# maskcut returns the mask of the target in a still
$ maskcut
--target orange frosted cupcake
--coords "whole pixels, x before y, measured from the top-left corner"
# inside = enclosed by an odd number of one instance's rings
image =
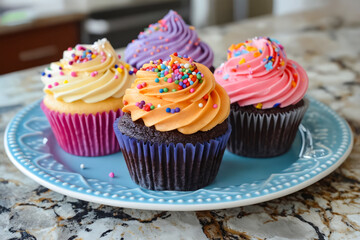
[[[49,67],[42,73],[41,79],[45,86],[44,90],[45,96],[41,106],[49,121],[54,134],[60,146],[67,152],[75,155],[84,156],[98,156],[110,154],[119,151],[119,148],[112,127],[114,120],[123,114],[121,110],[123,103],[122,99],[126,88],[130,87],[135,78],[134,71],[129,69],[129,65],[121,61],[111,45],[105,38],[96,42],[92,45],[78,45],[65,51],[62,59],[58,62],[51,63]]]
[[[214,180],[217,174],[231,130],[226,120],[230,110],[230,103],[229,98],[224,89],[216,83],[213,75],[206,66],[194,62],[189,58],[176,57],[174,53],[169,61],[146,64],[136,74],[137,78],[131,88],[125,91],[124,99],[123,116],[114,123],[114,127],[117,137],[131,176],[134,182],[145,188],[155,190],[195,190],[206,186]]]

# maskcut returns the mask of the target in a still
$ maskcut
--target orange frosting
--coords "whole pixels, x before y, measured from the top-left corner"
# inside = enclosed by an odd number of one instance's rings
[[[130,88],[126,90],[124,97],[124,106],[122,111],[130,113],[133,121],[135,121],[141,118],[147,127],[155,126],[158,131],[170,131],[175,129],[184,134],[192,134],[201,131],[207,131],[221,123],[228,117],[230,109],[230,100],[225,90],[216,82],[214,77],[210,70],[205,66],[198,63],[193,63],[189,58],[182,58],[171,55],[171,60],[158,64],[146,64],[136,74],[137,78]],[[174,79],[175,71],[170,68],[173,64],[177,65],[182,64],[189,66],[192,71],[196,70],[204,75],[200,80],[193,76],[183,80],[194,82],[191,86],[181,89]],[[158,73],[147,69],[157,68],[161,69],[161,65],[169,66],[170,69],[164,77],[158,77]],[[151,110],[138,106],[140,101],[145,101],[145,104],[153,106]],[[167,111],[167,109],[177,109],[181,111],[173,113]],[[166,92],[160,92],[166,88]],[[154,80],[158,78],[158,83]],[[167,77],[170,81],[165,81]]]

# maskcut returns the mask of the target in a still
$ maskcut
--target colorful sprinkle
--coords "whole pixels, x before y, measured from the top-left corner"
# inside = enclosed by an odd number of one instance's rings
[[[276,105],[275,103],[273,107],[276,108],[280,106],[280,103],[276,103]]]
[[[110,172],[109,175],[110,178],[114,178],[114,176],[115,176],[113,172]]]
[[[149,105],[145,105],[143,109],[143,110],[148,111],[152,110],[151,109]]]
[[[227,80],[229,78],[229,74],[225,74],[223,77],[223,79]]]
[[[199,103],[198,105],[200,109],[201,108],[203,107],[203,103]]]
[[[83,169],[85,168],[85,165],[84,164],[80,164],[80,168]]]
[[[216,104],[214,104],[213,107],[215,109],[219,106]]]
[[[265,67],[267,71],[271,71],[269,70],[273,69],[273,62],[269,61],[269,62],[265,64]]]
[[[77,73],[75,72],[71,72],[71,76],[73,77],[77,77]]]
[[[262,103],[258,103],[255,107],[255,108],[260,109],[262,109],[263,104]]]

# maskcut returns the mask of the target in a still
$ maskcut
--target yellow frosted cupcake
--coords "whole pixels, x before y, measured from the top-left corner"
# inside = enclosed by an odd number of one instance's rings
[[[123,106],[122,98],[125,92],[126,88],[130,87],[135,78],[136,69],[130,69],[128,64],[120,60],[120,56],[118,56],[109,42],[105,39],[100,39],[92,45],[78,45],[73,48],[69,48],[64,52],[63,57],[59,62],[51,63],[42,74],[41,80],[45,85],[44,90],[45,96],[41,106],[50,123],[51,127],[60,146],[67,152],[75,155],[84,156],[98,156],[110,154],[119,151],[119,148],[113,130],[112,125],[115,119],[123,114],[121,110]]]

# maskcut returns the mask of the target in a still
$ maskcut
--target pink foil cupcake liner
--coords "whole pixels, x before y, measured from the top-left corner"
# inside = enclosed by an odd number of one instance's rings
[[[120,109],[116,111],[105,112],[93,114],[69,114],[61,113],[48,109],[42,101],[41,107],[47,118],[50,124],[51,128],[58,143],[63,150],[73,155],[90,157],[95,156],[101,156],[110,154],[120,151],[119,146],[114,133],[113,126],[115,119],[123,115],[123,113]]]
[[[261,113],[249,113],[245,111],[237,111],[231,110],[228,118],[232,128],[232,130],[229,141],[226,148],[231,152],[240,156],[264,158],[278,156],[288,151],[293,143],[302,119],[308,107],[308,101],[304,99],[305,104],[302,106],[287,112],[265,114]]]
[[[225,134],[207,142],[192,144],[173,143],[169,144],[155,143],[145,142],[128,136],[121,133],[117,126],[120,118],[115,121],[114,126],[115,133],[117,137],[132,180],[137,184],[144,188],[152,190],[163,190],[192,191],[202,188],[213,182],[217,175],[231,130],[230,124]]]

